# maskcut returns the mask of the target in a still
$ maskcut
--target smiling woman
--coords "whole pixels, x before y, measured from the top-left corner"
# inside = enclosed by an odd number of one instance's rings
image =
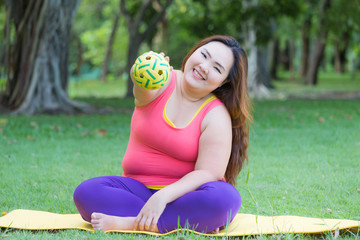
[[[179,227],[192,229],[202,232],[218,231],[220,227],[225,227],[235,216],[241,206],[241,199],[238,190],[233,186],[247,156],[248,136],[248,127],[251,115],[247,84],[247,55],[234,38],[226,36],[213,36],[199,42],[186,56],[181,70],[172,70],[170,79],[160,89],[148,90],[134,83],[135,109],[132,117],[130,138],[123,162],[123,176],[109,176],[90,179],[79,185],[74,193],[74,201],[80,213],[85,220],[91,222],[94,228],[102,231],[113,230],[142,230],[165,233]]]
[[[185,65],[183,70],[184,78],[184,84],[189,85],[182,88],[189,89],[188,91],[192,91],[190,97],[201,98],[206,95],[210,93],[224,83],[226,79],[229,75],[229,73],[234,61],[233,55],[231,51],[227,46],[222,43],[218,42],[210,42],[205,45],[197,49],[188,59]]]

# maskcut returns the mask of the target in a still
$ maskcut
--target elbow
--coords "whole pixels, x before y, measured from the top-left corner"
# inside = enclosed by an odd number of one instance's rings
[[[223,180],[224,178],[224,173],[221,171],[202,170],[204,173],[204,178],[207,179],[207,182]]]

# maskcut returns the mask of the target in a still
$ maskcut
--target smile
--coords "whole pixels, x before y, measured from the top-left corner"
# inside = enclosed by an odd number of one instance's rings
[[[195,69],[194,68],[193,73],[194,77],[198,79],[199,80],[205,80],[205,79],[200,73],[200,72]]]

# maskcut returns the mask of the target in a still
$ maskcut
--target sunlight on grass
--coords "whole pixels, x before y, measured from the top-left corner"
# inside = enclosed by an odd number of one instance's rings
[[[102,82],[98,80],[89,80],[75,81],[71,81],[69,87],[69,96],[72,98],[76,97],[80,97],[113,98],[115,97],[120,98],[124,97],[126,93],[126,80],[121,78],[113,80],[109,80],[106,82]]]

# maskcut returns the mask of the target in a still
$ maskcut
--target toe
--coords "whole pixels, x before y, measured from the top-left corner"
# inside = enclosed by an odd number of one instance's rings
[[[91,222],[91,224],[99,224],[100,220],[99,222],[99,219],[92,219]]]

